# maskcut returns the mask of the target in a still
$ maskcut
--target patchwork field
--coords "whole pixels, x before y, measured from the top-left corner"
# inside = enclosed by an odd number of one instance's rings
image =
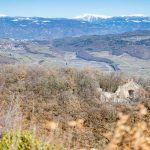
[[[135,57],[133,57],[127,54],[124,54],[120,56],[117,56],[113,55],[106,51],[101,51],[103,52],[93,52],[91,53],[92,55],[102,57],[107,58],[113,61],[117,64],[118,64],[120,69],[121,69],[121,72],[126,72],[124,73],[132,74],[138,76],[138,75],[141,76],[149,77],[150,75],[150,60],[147,60],[139,59]]]

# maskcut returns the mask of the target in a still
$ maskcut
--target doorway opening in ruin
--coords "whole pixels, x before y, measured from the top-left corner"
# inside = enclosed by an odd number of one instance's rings
[[[134,98],[134,90],[128,90],[129,96],[130,98]]]

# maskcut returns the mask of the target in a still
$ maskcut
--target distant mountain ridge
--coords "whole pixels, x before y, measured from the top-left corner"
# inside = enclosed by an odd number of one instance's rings
[[[140,14],[127,15],[121,16],[108,16],[104,15],[92,14],[84,14],[79,16],[78,16],[73,19],[88,21],[89,22],[91,22],[104,20],[108,19],[107,20],[115,19],[116,18],[120,19],[121,17],[123,20],[123,17],[125,21],[131,21],[131,22],[135,20],[136,21],[139,22],[137,21],[142,22],[140,21],[146,22],[150,22],[150,17],[148,16],[147,16]],[[132,20],[133,18],[134,20]]]
[[[4,38],[25,39],[37,39],[41,40],[46,39],[55,39],[67,37],[77,37],[87,35],[101,35],[112,34],[116,34],[138,30],[150,30],[150,17],[144,16],[131,16],[113,17],[100,15],[86,16],[86,15],[82,17],[82,18],[78,16],[78,17],[72,19],[62,18],[52,18],[30,17],[17,17],[1,16],[0,19],[0,38]]]

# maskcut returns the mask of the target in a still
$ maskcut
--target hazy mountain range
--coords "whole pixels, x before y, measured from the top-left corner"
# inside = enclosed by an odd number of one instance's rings
[[[123,16],[113,17],[100,15],[96,15],[85,14],[85,15],[76,17],[71,19],[65,18],[50,18],[30,17],[32,18],[26,17],[12,17],[1,15],[0,20],[0,38],[5,38],[26,39],[52,39],[68,37],[77,37],[85,35],[100,35],[111,34],[115,34],[133,31],[138,30],[150,30],[150,17],[146,16],[136,15],[138,16]]]

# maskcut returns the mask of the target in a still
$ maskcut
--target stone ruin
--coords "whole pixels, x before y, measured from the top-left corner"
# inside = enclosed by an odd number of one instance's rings
[[[107,102],[124,103],[132,103],[137,102],[140,97],[144,98],[148,97],[148,93],[146,91],[143,87],[136,83],[132,80],[123,85],[118,87],[117,91],[115,93],[107,92],[104,91],[100,88],[98,88],[98,92],[99,91],[101,96],[100,97],[101,101],[103,102]]]

